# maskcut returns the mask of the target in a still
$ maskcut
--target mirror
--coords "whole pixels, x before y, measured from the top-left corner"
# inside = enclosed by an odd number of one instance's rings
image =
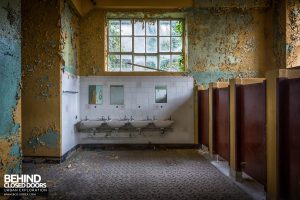
[[[89,104],[96,104],[100,105],[103,104],[103,86],[101,85],[89,85]]]
[[[124,86],[122,85],[111,85],[110,88],[110,104],[113,105],[124,105]]]
[[[167,103],[167,86],[155,86],[155,103]]]

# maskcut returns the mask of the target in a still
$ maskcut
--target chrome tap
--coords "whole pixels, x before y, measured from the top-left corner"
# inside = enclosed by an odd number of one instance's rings
[[[124,118],[125,122],[127,120],[129,120],[125,114]]]
[[[155,116],[153,116],[153,120],[156,120]]]
[[[107,119],[108,121],[112,119],[110,117],[109,114]]]
[[[131,116],[130,119],[132,121],[135,119]]]
[[[102,116],[101,119],[103,121],[105,121],[106,120],[104,116]]]

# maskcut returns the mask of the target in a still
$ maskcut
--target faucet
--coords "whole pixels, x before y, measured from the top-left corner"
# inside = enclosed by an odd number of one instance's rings
[[[103,121],[105,121],[106,120],[104,116],[102,116],[101,119]]]
[[[109,114],[107,119],[108,121],[112,119],[110,117]]]
[[[129,120],[125,114],[124,118],[125,122],[127,120]]]
[[[147,121],[151,120],[147,114]]]
[[[131,116],[130,119],[132,121],[135,119]]]
[[[155,116],[153,116],[153,120],[156,120]]]
[[[86,115],[85,117],[85,121],[89,120],[88,119]]]

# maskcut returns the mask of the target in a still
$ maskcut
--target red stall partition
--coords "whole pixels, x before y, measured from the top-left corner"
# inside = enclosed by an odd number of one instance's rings
[[[208,89],[206,90],[199,90],[198,93],[198,124],[199,140],[199,144],[202,144],[206,146],[207,148],[209,145],[209,91]]]
[[[219,155],[226,160],[229,161],[230,157],[229,158],[230,152],[229,154],[230,148],[230,135],[229,122],[230,124],[229,115],[229,88],[227,87],[225,88],[215,88],[213,91],[213,147],[214,153]]]
[[[280,176],[279,185],[281,197],[282,199],[295,200],[300,200],[300,79],[298,78],[296,79],[287,79],[279,81],[279,143],[279,150],[280,154],[279,165]]]
[[[236,90],[237,108],[237,153],[237,161],[239,170],[244,172],[262,184],[266,186],[266,82],[253,84],[245,85],[238,85]]]

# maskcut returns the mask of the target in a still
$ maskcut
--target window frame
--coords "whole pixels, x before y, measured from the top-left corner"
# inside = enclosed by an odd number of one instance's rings
[[[157,18],[146,18],[148,19],[136,17],[127,18],[123,17],[113,18],[110,17],[106,19],[105,38],[106,42],[105,43],[105,70],[104,68],[105,73],[142,73],[149,74],[153,73],[164,74],[180,74],[185,73],[187,68],[186,63],[186,19],[181,17]],[[160,69],[160,55],[170,55],[170,62],[172,62],[172,55],[182,56],[183,60],[183,71],[160,71],[154,70],[134,71],[134,68],[139,66],[131,66],[132,71],[122,71],[122,62],[121,55],[130,55],[133,63],[135,63],[134,56],[145,56],[145,67],[146,63],[147,56],[157,56],[157,64],[156,69]],[[145,27],[145,34],[140,36],[134,34],[134,22],[139,20],[143,21],[146,27],[147,20],[156,20],[157,25],[156,26],[157,30],[157,34],[155,36],[147,35],[147,30]],[[108,71],[108,63],[109,55],[120,55],[120,67],[119,71]],[[134,39],[137,37],[144,38],[145,42],[145,53],[134,53]],[[111,20],[119,21],[120,28],[120,32],[118,36],[111,36],[109,33],[109,21]],[[120,38],[120,48],[118,52],[109,52],[109,38],[111,37]],[[171,26],[172,21],[182,21],[182,27],[183,31],[181,36],[176,36],[172,36],[172,24]],[[161,36],[159,31],[160,27],[160,21],[170,21],[170,36]],[[131,35],[122,35],[121,30],[121,21],[129,20],[133,23],[131,25],[132,31]],[[122,37],[130,37],[132,41],[132,45],[131,52],[121,52]],[[155,37],[157,41],[156,40],[157,53],[147,53],[147,45],[146,45],[148,37]],[[166,52],[160,52],[160,37],[170,38],[170,51]],[[175,37],[180,37],[182,40],[182,51],[178,52],[172,52],[172,38],[177,38]]]

